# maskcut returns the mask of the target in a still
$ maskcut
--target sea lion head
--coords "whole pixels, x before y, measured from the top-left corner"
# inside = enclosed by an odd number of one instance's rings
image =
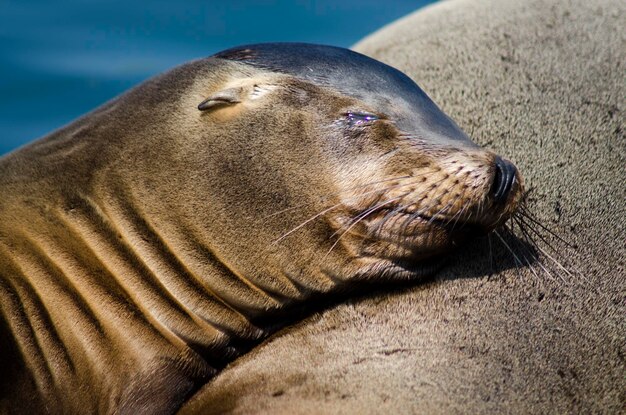
[[[214,59],[238,66],[243,73],[232,77],[218,91],[211,91],[199,106],[206,123],[218,123],[222,129],[232,127],[229,137],[241,141],[233,151],[245,159],[237,161],[237,177],[254,175],[253,170],[262,170],[253,189],[247,181],[244,189],[259,197],[251,202],[256,210],[252,215],[274,231],[268,234],[268,245],[280,252],[280,246],[291,247],[291,255],[279,254],[293,259],[296,244],[307,243],[311,246],[299,252],[315,251],[329,264],[338,255],[344,265],[352,261],[351,272],[363,276],[408,276],[429,271],[433,260],[471,236],[489,232],[507,220],[521,200],[522,178],[512,163],[477,145],[409,78],[398,70],[360,54],[342,48],[300,44],[261,44],[234,48],[215,55]],[[339,276],[345,271],[325,269],[325,273]],[[262,147],[272,147],[271,153]],[[250,147],[242,151],[240,145]]]
[[[305,298],[310,291],[325,292],[347,281],[414,277],[432,273],[443,255],[471,236],[483,234],[502,224],[515,210],[522,196],[522,178],[512,163],[475,144],[410,78],[393,68],[353,51],[329,46],[278,43],[241,46],[183,66],[143,85],[99,113],[116,112],[117,121],[108,137],[124,137],[114,158],[124,160],[102,179],[115,184],[111,199],[133,200],[142,217],[158,229],[173,251],[190,253],[180,260],[195,263],[198,274],[211,273],[205,264],[213,260],[248,284],[228,294],[230,299],[245,294],[244,305],[259,312],[280,307],[291,300]],[[130,183],[127,190],[120,189],[120,182]]]

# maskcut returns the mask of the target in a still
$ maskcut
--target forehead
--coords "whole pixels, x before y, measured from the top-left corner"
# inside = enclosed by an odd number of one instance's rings
[[[357,98],[373,108],[393,118],[401,129],[420,134],[428,134],[433,138],[439,136],[449,138],[467,138],[460,130],[430,99],[409,77],[396,69],[383,63],[348,49],[329,46],[298,43],[269,43],[242,46],[226,50],[215,55],[214,58],[237,61],[270,71],[292,75],[319,85],[329,86],[348,96]]]
[[[333,87],[345,94],[359,98],[375,95],[386,96],[393,96],[397,99],[403,99],[409,101],[427,97],[421,89],[409,78],[401,72],[387,65],[361,54],[342,48],[328,46],[298,43],[269,43],[265,44],[248,45],[226,50],[214,56],[221,59],[234,60],[271,71],[289,74],[319,84]]]

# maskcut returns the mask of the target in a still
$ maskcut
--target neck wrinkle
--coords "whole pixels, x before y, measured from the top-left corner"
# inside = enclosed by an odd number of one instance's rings
[[[175,308],[181,313],[174,318],[162,319],[169,329],[173,331],[189,346],[199,351],[212,363],[219,367],[225,364],[224,356],[233,353],[228,344],[234,341],[238,343],[261,338],[265,333],[251,324],[244,311],[237,303],[219,292],[205,282],[206,278],[202,273],[196,272],[180,251],[180,242],[186,238],[171,231],[171,224],[145,212],[129,189],[122,189],[118,186],[114,191],[99,199],[99,207],[114,233],[118,235],[118,242],[133,260],[144,279],[152,281],[154,288],[150,296],[144,297],[144,302],[154,302],[156,298],[166,299],[168,303],[152,311],[158,315],[166,314],[168,308]],[[182,332],[183,322],[189,328],[187,333]]]

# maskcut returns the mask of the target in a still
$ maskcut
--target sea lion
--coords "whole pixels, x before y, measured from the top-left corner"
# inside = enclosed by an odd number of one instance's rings
[[[184,65],[148,81],[66,127],[0,160],[0,299],[5,346],[2,406],[14,412],[48,411],[54,413],[171,413],[226,363],[282,325],[284,313],[316,296],[347,289],[368,281],[415,279],[430,274],[441,262],[441,255],[471,236],[488,232],[503,223],[515,210],[523,194],[522,178],[512,163],[476,145],[405,74],[363,55],[342,48],[303,44],[261,44],[236,48]]]

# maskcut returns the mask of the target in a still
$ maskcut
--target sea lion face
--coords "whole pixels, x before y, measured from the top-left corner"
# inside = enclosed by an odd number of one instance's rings
[[[523,189],[521,177],[513,164],[474,144],[449,117],[444,114],[413,81],[400,72],[379,62],[347,50],[322,46],[277,44],[248,46],[223,52],[216,58],[239,62],[267,72],[267,81],[256,77],[241,87],[235,87],[237,97],[231,101],[249,108],[240,115],[254,125],[269,124],[273,141],[277,140],[292,152],[292,163],[282,160],[274,166],[279,173],[309,190],[306,195],[286,204],[283,210],[289,210],[303,201],[312,215],[281,230],[274,242],[282,242],[314,227],[313,221],[325,223],[329,229],[321,233],[323,259],[336,250],[360,263],[360,274],[366,275],[393,267],[392,275],[423,273],[432,268],[430,259],[449,250],[470,236],[488,232],[507,220],[520,202]],[[209,98],[199,107],[204,110],[229,107],[227,96]],[[306,158],[296,161],[299,153],[306,153]]]
[[[344,208],[332,215],[335,227],[347,238],[359,244],[359,255],[368,255],[395,261],[415,263],[449,250],[469,237],[489,232],[508,219],[520,201],[522,188],[520,175],[511,164],[492,153],[467,142],[461,134],[448,139],[423,130],[418,133],[400,128],[403,118],[382,108],[360,106],[345,110],[344,117],[336,122],[337,137],[344,145],[336,164],[340,198]],[[355,162],[341,162],[347,159]]]

